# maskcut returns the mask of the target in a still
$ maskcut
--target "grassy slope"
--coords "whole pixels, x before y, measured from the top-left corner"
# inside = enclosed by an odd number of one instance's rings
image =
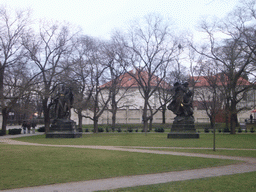
[[[232,162],[228,160],[208,159],[192,157],[185,157],[166,155],[161,155],[125,152],[101,150],[67,148],[49,147],[27,146],[20,146],[0,144],[0,168],[1,172],[0,177],[0,189],[16,188],[66,182],[96,179],[130,175],[154,173],[170,171],[174,171],[206,167],[224,165]]]
[[[255,177],[256,179],[256,172],[252,172],[250,173],[238,174],[229,176],[225,176],[209,178],[192,180],[186,181],[173,182],[169,183],[152,185],[143,186],[130,188],[126,188],[114,190],[109,190],[112,192],[149,192],[147,191],[154,192],[165,192],[169,191],[174,192],[210,192],[239,192],[243,191],[250,192],[255,192],[256,188]]]
[[[100,133],[98,134],[93,134],[85,135],[81,138],[73,139],[45,139],[45,135],[43,135],[32,137],[26,137],[18,138],[15,140],[30,142],[49,144],[55,144],[80,145],[93,145],[116,146],[140,146],[163,147],[213,147],[213,134],[201,134],[199,139],[167,139],[167,133],[148,133],[146,137],[144,133]],[[252,149],[256,149],[255,141],[256,137],[256,134],[238,134],[234,135],[226,134],[216,134],[216,147],[223,148],[237,148]]]
[[[184,157],[123,152],[85,149],[45,147],[25,146],[12,146],[0,144],[0,159],[2,163],[0,169],[4,171],[0,176],[1,181],[0,185],[0,189],[13,188],[65,182],[103,178],[120,176],[125,175],[144,174],[168,171],[190,169],[211,166],[215,166],[228,163],[230,161]],[[144,134],[126,133],[110,133],[104,134],[97,134],[85,135],[81,138],[77,139],[45,139],[44,135],[40,136],[19,138],[16,140],[39,143],[55,144],[84,145],[102,145],[129,146],[188,147],[212,147],[212,134],[201,134],[199,139],[173,140],[167,138],[167,133],[151,133],[146,136]],[[233,135],[219,134],[216,140],[217,147],[256,149],[255,141],[256,134]],[[226,155],[245,156],[255,157],[255,151],[226,151],[228,150],[214,152],[210,150],[183,150],[181,151],[209,153]],[[161,185],[156,186],[157,191],[171,191],[169,185],[174,186],[171,184],[166,184],[163,189]],[[243,177],[247,177],[247,174],[239,174],[235,176],[239,180]],[[193,189],[193,185],[188,184],[188,189]],[[249,181],[248,184],[251,187],[256,186]],[[226,176],[228,181],[231,176]],[[255,179],[255,174],[251,173]],[[214,182],[210,179],[209,183]],[[206,185],[207,181],[203,180]],[[130,166],[130,169],[125,168]],[[148,191],[147,186],[145,191]]]

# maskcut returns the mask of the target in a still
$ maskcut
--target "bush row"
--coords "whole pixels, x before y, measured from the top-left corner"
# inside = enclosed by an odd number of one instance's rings
[[[222,129],[224,130],[218,129],[219,134],[220,133],[223,132],[224,133],[228,133],[231,131],[227,128]],[[204,128],[204,132],[207,133],[211,132],[210,131],[209,128]],[[251,134],[252,133],[256,132],[255,131],[253,127],[251,128],[250,129]],[[242,129],[240,128],[239,127],[237,132],[240,133],[242,132]],[[244,131],[247,132],[247,130]]]
[[[130,127],[126,129],[122,129],[119,127],[114,130],[110,128],[108,128],[108,127],[104,129],[105,128],[99,127],[98,130],[98,132],[115,132],[113,131],[122,132],[139,132],[139,129],[138,128],[134,128]],[[157,132],[165,132],[165,129],[162,127],[158,128],[155,128],[154,131]],[[90,129],[93,133],[93,129],[86,128],[85,131],[86,132],[90,132]],[[144,129],[141,129],[141,132],[144,132]],[[150,130],[147,131],[150,132]]]
[[[45,127],[39,127],[38,130],[38,132],[45,132]]]
[[[11,135],[21,134],[22,129],[20,128],[16,128],[12,129],[9,129],[9,130],[8,134]]]

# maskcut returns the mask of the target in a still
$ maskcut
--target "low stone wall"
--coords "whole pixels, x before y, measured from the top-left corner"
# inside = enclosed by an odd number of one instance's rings
[[[142,109],[119,109],[117,113],[116,119],[116,123],[119,124],[135,124],[142,123]],[[195,123],[210,123],[210,122],[209,118],[204,110],[199,110],[195,109],[194,111],[194,115]],[[108,111],[105,111],[102,115],[99,120],[99,124],[111,124],[112,120],[112,113]],[[250,115],[250,111],[244,111],[238,114],[238,120],[241,124],[242,123],[244,122],[247,117],[248,119]],[[172,123],[174,119],[175,115],[169,110],[167,110],[166,113],[166,123]],[[154,117],[153,119],[153,123],[162,123],[162,115],[161,111],[158,111]],[[93,121],[87,118],[83,118],[83,124],[93,124]],[[78,123],[78,117],[73,111],[72,114],[71,119]],[[88,115],[93,116],[92,112],[88,110],[84,112],[84,113]]]

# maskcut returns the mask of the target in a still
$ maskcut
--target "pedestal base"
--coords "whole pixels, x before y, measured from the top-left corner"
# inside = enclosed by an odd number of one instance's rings
[[[72,132],[50,132],[46,134],[46,138],[78,138],[82,137],[82,133],[80,132],[77,133],[76,131],[76,133]]]
[[[82,137],[82,132],[79,132],[78,128],[77,128],[76,124],[73,120],[61,119],[56,119],[52,124],[49,130],[50,131],[46,133],[46,138],[77,138]]]
[[[177,116],[174,120],[171,130],[171,131],[167,136],[167,138],[174,139],[198,139],[199,137],[199,133],[197,133],[195,127],[194,123],[194,119],[193,116],[187,117],[181,117]]]
[[[172,132],[168,134],[167,137],[167,138],[174,139],[198,139],[199,137],[199,133],[182,133],[176,132]]]

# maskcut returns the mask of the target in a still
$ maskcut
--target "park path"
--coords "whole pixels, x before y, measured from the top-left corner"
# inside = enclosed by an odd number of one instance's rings
[[[74,182],[59,184],[41,186],[35,187],[23,188],[7,190],[2,190],[5,192],[64,192],[68,191],[79,192],[86,192],[102,190],[107,190],[119,188],[129,187],[162,183],[166,183],[168,182],[195,179],[220,176],[225,175],[230,175],[240,173],[252,172],[256,171],[256,158],[213,155],[208,154],[188,153],[156,150],[160,148],[154,148],[155,150],[148,150],[143,147],[135,147],[137,148],[129,147],[107,146],[62,145],[58,145],[42,144],[32,143],[17,141],[10,139],[18,136],[5,136],[0,138],[0,143],[4,143],[12,145],[30,145],[37,146],[60,147],[85,148],[94,149],[113,150],[142,153],[161,154],[168,155],[187,156],[191,157],[212,158],[221,159],[238,160],[242,162],[231,165],[216,167],[198,169],[190,170],[169,172],[163,173],[140,175],[119,177],[115,178],[103,179],[86,181]]]

